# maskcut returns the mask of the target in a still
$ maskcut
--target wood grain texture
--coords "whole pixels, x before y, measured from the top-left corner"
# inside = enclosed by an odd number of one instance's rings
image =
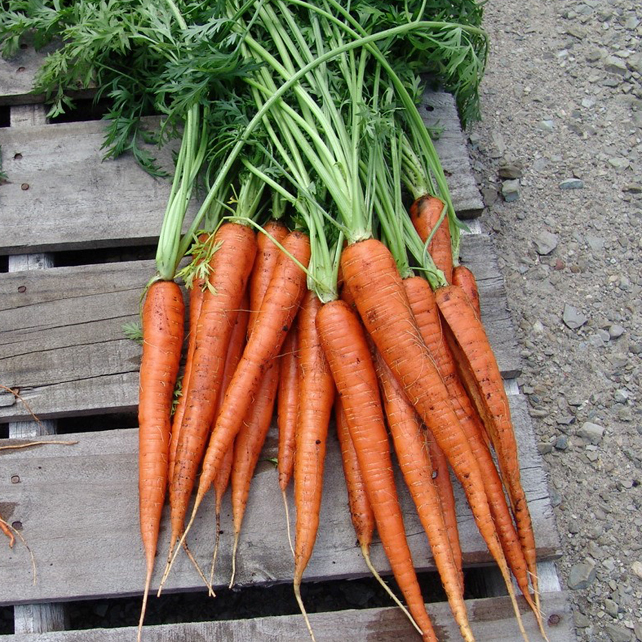
[[[305,640],[307,634],[299,614],[243,620],[149,626],[144,629],[145,642],[204,642],[212,640],[224,640],[228,642],[287,642]],[[418,636],[401,612],[395,608],[379,608],[375,609],[353,610],[309,615],[318,642],[395,642],[420,640]],[[499,597],[466,601],[473,632],[478,640],[497,642],[514,642],[521,639],[508,598]],[[87,642],[129,642],[135,638],[135,628],[129,627],[116,629],[96,629],[89,631],[73,631],[40,635],[17,635],[4,638],[7,642]],[[542,607],[550,621],[547,631],[550,642],[573,642],[575,638],[572,613],[567,595],[563,593],[542,594]],[[441,640],[460,640],[458,631],[446,604],[427,604],[427,609],[435,625],[436,632]],[[525,628],[531,640],[540,639],[535,622],[521,602]]]
[[[0,275],[0,365],[4,385],[17,388],[37,416],[43,418],[121,411],[133,411],[137,405],[140,347],[125,337],[121,329],[124,323],[137,320],[141,292],[156,268],[151,260],[74,267],[54,268],[34,274],[28,271]],[[499,271],[490,238],[482,236],[465,236],[462,245],[463,260],[478,275],[484,321],[501,370],[507,379],[521,372],[515,335],[509,314],[504,283]],[[0,391],[0,422],[28,418],[28,411],[8,393]]]
[[[37,586],[32,585],[28,557],[20,545],[3,554],[0,605],[141,594],[145,563],[138,528],[137,487],[137,429],[66,435],[79,443],[73,446],[41,446],[27,450],[0,451],[0,512],[6,519],[22,521],[24,534],[35,555],[39,576]],[[292,558],[286,535],[284,513],[275,467],[265,459],[276,455],[276,436],[273,430],[263,452],[250,495],[238,557],[237,578],[239,585],[292,581]],[[357,546],[347,507],[347,499],[336,436],[332,429],[329,444],[319,538],[304,580],[308,581],[363,576],[369,574]],[[545,560],[558,555],[559,544],[542,465],[534,444],[531,425],[523,396],[514,396],[511,401],[520,453],[523,482],[534,522],[539,555]],[[491,560],[474,524],[460,488],[456,485],[458,518],[465,565],[487,565]],[[409,541],[417,569],[435,570],[426,537],[398,476]],[[213,503],[203,502],[188,544],[205,569],[211,556],[214,523]],[[180,556],[168,583],[167,590],[199,590],[203,585],[184,555]],[[221,538],[218,585],[228,581],[231,557],[229,537]],[[379,542],[373,546],[372,555],[375,566],[385,572],[389,569]],[[158,557],[163,560],[168,543],[168,513],[164,514]],[[232,533],[229,502],[224,509],[222,531]],[[20,483],[10,483],[17,474]]]
[[[455,208],[459,218],[468,219],[476,217],[480,215],[484,207],[480,192],[473,174],[470,163],[465,135],[461,128],[455,101],[452,95],[442,92],[435,92],[425,90],[419,110],[427,126],[438,133],[434,143],[447,180]]]
[[[170,187],[168,180],[152,178],[137,166],[130,154],[118,159],[103,161],[104,124],[101,120],[60,124],[44,124],[39,126],[3,128],[0,132],[4,170],[8,176],[8,182],[0,186],[0,206],[4,214],[0,218],[0,255],[156,243]],[[430,116],[445,126],[443,135],[436,145],[449,176],[455,210],[467,216],[480,205],[479,194],[472,174],[452,97],[444,94],[431,96],[435,109]],[[161,165],[171,169],[171,153],[169,147],[159,151],[149,145],[150,151],[158,156]]]

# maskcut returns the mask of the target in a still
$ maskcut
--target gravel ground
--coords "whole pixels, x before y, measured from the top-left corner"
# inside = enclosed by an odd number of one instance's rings
[[[639,403],[642,344],[641,256],[642,180],[642,4],[628,0],[534,0],[526,4],[492,0],[487,3],[485,23],[493,44],[482,93],[483,120],[468,131],[473,162],[487,208],[482,215],[482,227],[493,235],[509,291],[509,301],[517,327],[524,369],[518,383],[528,398],[539,445],[547,472],[564,553],[557,568],[573,604],[578,640],[624,642],[642,639],[642,426]]]

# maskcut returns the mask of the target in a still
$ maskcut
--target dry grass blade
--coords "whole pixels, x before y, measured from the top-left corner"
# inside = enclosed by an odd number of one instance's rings
[[[0,446],[0,451],[5,450],[14,450],[21,449],[43,445],[47,445],[51,444],[58,445],[75,445],[79,443],[78,441],[45,440],[40,440],[38,441],[34,441],[16,444],[12,444]]]

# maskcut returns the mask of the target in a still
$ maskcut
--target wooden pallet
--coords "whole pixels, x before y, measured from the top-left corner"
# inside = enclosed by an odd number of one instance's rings
[[[14,388],[44,422],[34,423],[24,405],[7,393],[0,393],[0,423],[8,423],[10,438],[56,433],[56,419],[86,415],[75,434],[64,437],[79,442],[73,446],[44,446],[32,450],[0,451],[0,514],[11,523],[20,523],[37,560],[38,581],[33,585],[28,557],[20,545],[0,553],[0,605],[15,605],[15,634],[4,638],[13,642],[70,642],[89,639],[101,642],[132,639],[132,628],[53,632],[64,628],[64,602],[91,598],[141,595],[144,564],[137,523],[136,429],[118,427],[90,433],[95,415],[109,413],[115,417],[136,410],[140,348],[123,337],[121,324],[136,319],[141,289],[154,270],[150,260],[54,268],[57,252],[100,247],[115,248],[156,242],[150,231],[159,228],[169,184],[149,178],[128,158],[101,163],[102,124],[98,121],[48,125],[42,108],[29,94],[26,79],[37,66],[37,58],[27,49],[18,62],[0,62],[0,104],[10,105],[11,127],[0,129],[0,141],[9,182],[0,186],[0,255],[8,256],[9,271],[0,275],[0,344],[1,384]],[[542,588],[551,641],[572,640],[572,623],[568,603],[546,561],[557,558],[560,546],[543,472],[524,398],[513,381],[520,371],[517,345],[507,306],[505,289],[489,237],[467,234],[462,242],[462,257],[479,278],[484,320],[506,381],[518,437],[523,480],[533,517],[543,575],[552,577]],[[292,567],[275,471],[268,463],[259,465],[248,507],[239,554],[238,586],[291,582]],[[355,542],[348,512],[336,509],[347,504],[335,436],[330,441],[319,538],[306,577],[307,582],[369,575]],[[426,94],[424,106],[427,123],[443,130],[438,149],[448,174],[457,211],[466,217],[482,209],[452,98],[444,94]],[[146,639],[157,641],[211,639],[241,640],[304,639],[306,634],[299,616],[275,616],[247,620],[155,626],[148,629]],[[311,619],[319,640],[414,639],[407,622],[394,608],[314,614]],[[468,602],[472,625],[480,640],[516,640],[520,636],[505,597],[490,597]],[[491,563],[462,495],[458,491],[458,515],[466,567]],[[407,493],[402,492],[411,549],[418,570],[434,570],[433,560]],[[195,555],[205,566],[211,553],[213,511],[207,505],[198,517],[190,543]],[[179,559],[166,591],[202,591],[201,582],[185,559]],[[429,609],[444,640],[458,637],[446,604],[430,604]],[[371,552],[376,566],[385,574],[390,569],[378,541]],[[220,568],[229,568],[230,548],[223,539]],[[524,619],[532,638],[538,636],[532,616]],[[269,437],[264,456],[275,454],[274,436]],[[160,547],[165,551],[169,534],[163,528]],[[223,529],[229,532],[230,515],[225,513]]]

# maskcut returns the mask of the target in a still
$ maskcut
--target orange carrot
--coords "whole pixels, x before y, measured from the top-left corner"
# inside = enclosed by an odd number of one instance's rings
[[[216,416],[218,416],[224,395],[240,359],[246,342],[246,337],[249,314],[249,298],[246,291],[243,298],[230,339],[217,406]],[[213,483],[215,498],[215,523],[216,529],[214,549],[210,573],[210,586],[213,580],[220,539],[220,520],[223,497],[228,486],[231,473],[233,458],[233,448],[230,448],[223,459],[223,463]]]
[[[274,359],[265,368],[264,374],[241,427],[235,439],[231,479],[232,487],[232,505],[234,528],[234,543],[232,557],[232,573],[229,587],[233,587],[236,565],[236,558],[242,522],[247,504],[252,477],[267,435],[270,425],[279,382],[280,362]],[[250,312],[248,327],[248,338],[254,332],[258,315],[276,266],[281,251],[268,234],[272,235],[279,244],[288,234],[287,228],[277,221],[270,221],[264,227],[267,234],[259,234],[257,243],[258,249],[249,284]]]
[[[376,376],[366,339],[358,319],[344,301],[334,301],[324,305],[317,315],[317,326],[323,348],[345,411],[350,433],[357,455],[360,470],[365,483],[368,497],[374,513],[379,534],[398,585],[404,596],[410,612],[422,631],[424,640],[437,640],[436,636],[425,607],[408,546],[396,491],[388,442]]]
[[[479,417],[466,392],[458,375],[455,360],[447,342],[442,319],[436,304],[435,295],[425,279],[417,277],[404,280],[404,286],[419,329],[447,389],[460,425],[483,472],[483,480],[490,508],[507,561],[525,597],[532,605],[528,591],[528,576],[526,562],[505,497],[503,487],[485,440],[485,432],[480,422]]]
[[[293,583],[295,595],[301,609],[305,613],[300,592],[302,576],[312,553],[318,530],[322,491],[326,444],[329,421],[332,413],[335,392],[333,379],[322,348],[316,326],[316,316],[323,305],[314,292],[306,291],[298,316],[300,381],[294,469],[294,484],[296,515],[295,538],[295,562]]]
[[[172,281],[156,281],[148,288],[142,310],[143,350],[140,374],[138,419],[139,423],[139,504],[141,532],[146,561],[146,580],[138,634],[140,638],[154,565],[162,510],[167,486],[168,461],[171,420],[170,416],[174,388],[179,368],[184,329],[184,305],[182,293],[178,285]]]
[[[296,318],[283,344],[281,356],[280,383],[279,384],[277,405],[278,409],[277,419],[279,435],[278,452],[278,462],[279,484],[284,494],[291,478],[293,470],[295,449],[295,432],[298,410],[299,386],[298,345],[298,323]]]
[[[516,442],[511,418],[509,405],[500,371],[482,325],[463,290],[455,285],[436,290],[436,301],[447,325],[446,337],[455,355],[463,382],[481,417],[495,449],[502,478],[507,490],[521,543],[529,570],[537,604],[538,597],[536,559],[536,551],[531,519],[521,482]]]
[[[233,522],[234,526],[234,543],[232,557],[232,574],[229,587],[233,586],[235,576],[236,558],[242,523],[247,505],[252,477],[257,464],[269,429],[271,424],[279,379],[279,363],[278,359],[273,359],[266,369],[255,395],[251,400],[246,416],[234,442],[233,462],[231,476]]]
[[[369,551],[375,526],[374,515],[366,493],[365,485],[359,467],[356,452],[350,434],[341,399],[338,395],[335,402],[335,418],[338,438],[340,444],[344,474],[346,481],[351,518],[361,549]]]
[[[411,206],[410,211],[411,220],[421,239],[425,243],[431,234],[441,215],[445,205],[439,198],[429,195],[416,199]],[[442,270],[448,283],[452,283],[453,265],[451,239],[449,227],[448,216],[446,215],[433,235],[428,247],[428,251],[438,269]]]
[[[250,312],[248,327],[248,334],[251,333],[257,318],[259,309],[275,267],[280,251],[270,237],[263,233],[259,233],[257,239],[257,255],[249,283],[249,290]],[[288,233],[287,227],[278,221],[269,221],[262,228],[281,244]]]
[[[189,379],[196,342],[196,329],[201,309],[204,296],[204,279],[200,278],[195,278],[193,282],[192,287],[189,291],[189,332],[186,362],[182,384],[182,392],[179,398],[173,418],[170,445],[169,456],[168,479],[170,483],[173,478],[175,460],[181,426],[184,414],[186,397],[185,391],[189,388]]]
[[[424,437],[428,450],[429,459],[432,465],[432,476],[437,492],[442,510],[444,522],[452,550],[454,562],[458,572],[462,591],[464,587],[464,580],[462,554],[459,535],[454,494],[449,472],[448,461],[429,429],[424,429]]]
[[[375,525],[374,514],[366,493],[366,488],[359,467],[356,451],[351,439],[347,422],[340,397],[336,395],[334,409],[337,432],[341,453],[351,519],[364,560],[373,577],[378,581],[391,598],[402,610],[420,634],[421,631],[409,612],[396,595],[384,581],[373,565],[370,555],[370,551]]]
[[[279,255],[274,273],[255,323],[255,328],[250,337],[226,394],[203,461],[203,466],[190,525],[221,464],[222,459],[241,428],[250,400],[256,394],[267,365],[278,355],[286,335],[295,317],[306,289],[306,274],[286,253]],[[300,263],[307,267],[310,255],[309,239],[301,232],[295,231],[288,234],[283,243],[284,248]],[[183,540],[189,529],[189,525],[184,534]]]
[[[211,261],[210,286],[206,292],[196,332],[196,344],[190,378],[190,389],[182,391],[186,396],[186,407],[177,449],[174,476],[170,489],[171,524],[170,557],[183,528],[184,520],[196,475],[213,421],[230,337],[254,261],[256,250],[256,241],[254,232],[246,226],[234,223],[225,223],[216,232],[216,243],[220,244]]]
[[[451,405],[448,393],[420,334],[393,257],[384,244],[374,239],[354,243],[345,249],[341,259],[345,281],[354,296],[361,319],[384,359],[401,385],[406,395],[438,442],[465,491],[479,530],[499,568],[506,584],[522,634],[526,638],[504,554],[492,519],[480,469]]]
[[[0,531],[5,534],[9,541],[9,547],[12,548],[15,542],[15,538],[11,530],[6,522],[0,517]]]
[[[400,467],[418,513],[421,523],[428,538],[433,556],[436,565],[454,617],[459,626],[462,637],[470,642],[474,639],[468,620],[463,595],[463,578],[454,558],[452,544],[449,539],[440,498],[432,478],[432,463],[425,445],[424,431],[413,407],[406,399],[404,392],[381,356],[375,351],[375,366],[381,389],[386,416]]]
[[[474,275],[470,269],[460,264],[453,269],[452,284],[460,287],[466,294],[479,319],[481,319],[481,314],[480,299],[476,280]]]

